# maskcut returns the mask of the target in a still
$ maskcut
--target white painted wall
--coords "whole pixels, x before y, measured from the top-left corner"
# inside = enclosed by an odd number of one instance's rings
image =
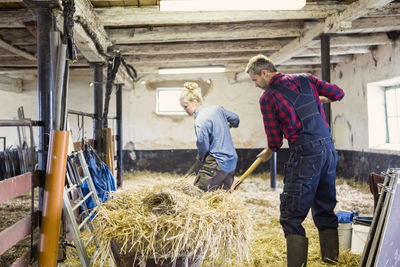
[[[341,102],[332,104],[333,114],[333,135],[338,149],[362,151],[382,152],[391,153],[390,151],[383,150],[379,150],[369,147],[377,144],[369,142],[368,111],[368,84],[395,78],[400,76],[400,70],[399,66],[400,60],[400,40],[398,40],[392,45],[380,46],[369,54],[355,56],[351,62],[340,64],[332,71],[331,80],[341,86],[345,92],[345,97]],[[374,99],[370,99],[370,103],[374,100],[375,104],[379,105],[379,99]],[[370,98],[377,97],[371,93]],[[371,90],[376,91],[370,86]],[[378,125],[376,127],[383,127]],[[380,133],[373,133],[376,135]]]
[[[331,81],[344,89],[345,97],[341,102],[332,104],[333,135],[338,149],[363,151],[372,151],[369,147],[368,122],[368,111],[367,84],[400,76],[400,68],[396,67],[400,61],[400,40],[392,45],[379,47],[370,54],[355,56],[351,62],[340,64],[331,71]],[[167,116],[157,115],[155,111],[156,101],[155,90],[139,82],[137,82],[134,89],[123,91],[123,133],[124,147],[129,142],[133,142],[136,149],[195,149],[195,136],[193,128],[193,118],[188,116]],[[212,105],[221,105],[239,115],[241,120],[240,127],[231,131],[236,148],[264,148],[267,143],[259,107],[258,100],[262,93],[244,74],[224,74],[179,75],[159,76],[154,75],[141,77],[148,83],[175,80],[211,80],[211,87],[205,98],[205,103]],[[24,105],[26,116],[34,119],[38,119],[36,81],[24,81],[25,91],[21,94],[0,91],[0,118],[5,119],[16,117],[18,106]],[[93,78],[92,71],[86,71],[72,72],[71,76],[69,96],[69,108],[83,111],[93,113],[93,87],[88,86]],[[71,116],[71,127],[74,141],[79,138],[76,116]],[[85,122],[85,134],[88,138],[92,138],[92,121],[88,118]],[[0,136],[6,135],[10,140],[17,138],[15,134],[0,128]],[[115,116],[115,91],[110,102],[110,116]],[[114,135],[117,129],[110,123]]]

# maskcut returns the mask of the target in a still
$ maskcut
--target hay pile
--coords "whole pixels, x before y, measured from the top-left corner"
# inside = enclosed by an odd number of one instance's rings
[[[248,213],[234,194],[229,194],[221,190],[209,193],[204,193],[189,183],[182,181],[175,181],[139,191],[125,190],[118,193],[101,207],[94,221],[96,228],[95,236],[105,244],[100,254],[100,258],[105,257],[112,241],[118,243],[121,248],[121,253],[133,252],[138,262],[143,263],[152,258],[157,262],[168,260],[176,261],[181,255],[188,255],[191,259],[200,260],[206,258],[208,262],[214,262],[221,266],[243,265],[248,259],[248,245],[250,233],[250,222]]]

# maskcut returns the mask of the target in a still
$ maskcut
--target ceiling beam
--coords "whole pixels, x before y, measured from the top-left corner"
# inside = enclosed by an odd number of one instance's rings
[[[331,47],[330,50],[330,56],[341,55],[364,54],[366,54],[372,52],[368,46],[358,46],[356,47]],[[321,52],[320,48],[308,48],[296,56],[299,57],[308,57],[321,56]]]
[[[315,72],[320,70],[320,66],[318,65],[298,65],[300,66],[292,65],[289,65],[285,66],[280,66],[279,69],[280,72],[295,73]],[[142,75],[150,74],[154,74],[158,73],[158,70],[160,66],[159,64],[145,64],[141,65],[138,65],[136,69]],[[245,61],[242,63],[226,63],[225,65],[227,74],[228,73],[234,72],[236,73],[240,72],[244,72],[246,65]],[[177,63],[179,64],[174,64],[174,67],[184,67],[188,65],[185,63]],[[167,67],[169,66],[165,65],[161,67]]]
[[[102,24],[106,26],[129,26],[158,25],[192,24],[209,23],[227,23],[250,22],[273,20],[306,19],[320,19],[344,10],[346,5],[340,4],[308,3],[305,7],[300,10],[270,11],[223,11],[201,12],[164,12],[160,11],[158,6],[146,7],[118,7],[96,8],[95,10],[99,15]]]
[[[76,20],[74,28],[74,36],[76,44],[83,56],[90,62],[100,62],[105,61],[104,53],[107,52],[107,48],[111,45],[111,43],[105,31],[103,26],[99,22],[99,18],[95,12],[92,5],[89,0],[75,0],[75,6],[76,10],[74,16],[75,20]],[[60,32],[63,32],[63,18],[61,12],[57,20],[57,26]]]
[[[0,91],[8,91],[17,93],[21,93],[23,90],[23,83],[21,79],[19,79],[11,78],[5,75],[0,75]]]
[[[340,33],[348,34],[353,33],[372,33],[381,32],[396,31],[400,30],[400,15],[398,16],[379,17],[373,18],[361,18],[356,20],[351,23],[351,28],[346,28],[346,27],[335,30],[335,32]],[[332,30],[328,32],[333,32]]]
[[[158,6],[136,7],[132,6],[118,7],[94,8],[99,15],[102,25],[109,27],[134,26],[155,25],[197,24],[206,23],[227,23],[250,22],[273,20],[315,19],[322,19],[342,11],[347,7],[347,5],[330,2],[307,3],[305,7],[300,10],[270,11],[224,11],[202,12],[161,12]],[[394,3],[385,7],[377,9],[373,9],[365,16],[378,17],[389,16],[395,14],[400,14],[400,3]]]
[[[165,54],[204,53],[230,52],[251,51],[264,51],[268,50],[275,51],[280,49],[293,39],[255,39],[253,40],[243,40],[221,41],[191,42],[164,43],[146,44],[141,44],[119,45],[113,47],[119,50],[124,55],[139,55],[154,54],[161,55]],[[392,41],[387,37],[386,33],[373,33],[375,34],[359,35],[345,35],[331,36],[330,44],[331,48],[340,47],[347,47],[351,48],[360,46],[363,47],[367,46],[392,44]],[[315,40],[310,46],[310,48],[319,48],[320,44],[319,40]]]
[[[253,40],[243,40],[221,41],[192,42],[170,43],[141,44],[121,45],[115,47],[120,50],[122,54],[127,55],[156,54],[170,54],[193,53],[203,53],[230,52],[248,51],[273,50],[278,50],[290,41],[290,39],[286,40],[262,39],[257,39]]]
[[[300,53],[310,45],[310,42],[321,34],[331,31],[335,32],[343,25],[343,21],[352,21],[366,14],[372,8],[378,8],[382,7],[391,2],[391,0],[359,0],[351,4],[343,11],[337,14],[332,15],[328,17],[322,22],[317,24],[310,29],[305,32],[303,36],[298,37],[280,50],[272,55],[271,58],[277,65],[291,58]]]
[[[88,62],[106,62],[106,54],[108,49],[112,44],[102,24],[99,22],[100,20],[90,1],[86,0],[75,0],[75,4],[76,10],[74,15],[75,19],[74,34],[75,43],[80,52]],[[117,71],[116,80],[120,83],[124,83],[126,88],[133,88],[133,81],[128,77],[124,71]],[[58,20],[57,26],[60,31],[63,31],[63,18],[60,13]]]
[[[108,29],[110,39],[116,44],[155,43],[173,42],[194,41],[230,40],[255,39],[266,38],[264,37],[273,38],[295,37],[300,36],[303,29],[303,24],[292,20],[291,22],[280,22],[258,23],[236,24],[208,25],[175,26],[161,27],[153,27],[122,29]]]
[[[1,10],[0,13],[0,28],[24,28],[24,22],[29,21],[33,19],[35,19],[33,13],[27,9],[18,9],[16,10]]]
[[[229,63],[241,63],[246,64],[250,58],[258,54],[259,53],[249,52],[246,53],[242,52],[230,53],[214,53],[192,54],[184,54],[162,55],[156,55],[158,54],[151,55],[129,56],[125,57],[130,64],[134,66],[139,66],[143,64],[165,64],[186,63],[186,66],[194,66],[206,64],[210,64],[215,65]],[[307,65],[320,64],[320,57],[319,56],[315,57],[309,57],[295,58],[292,60],[277,65]],[[343,62],[345,58],[346,60],[353,57],[350,55],[346,55],[342,56],[331,56],[331,62],[334,63]]]
[[[21,49],[15,47],[8,43],[2,39],[0,37],[0,47],[18,56],[25,58],[29,60],[36,60],[36,57],[33,55]]]

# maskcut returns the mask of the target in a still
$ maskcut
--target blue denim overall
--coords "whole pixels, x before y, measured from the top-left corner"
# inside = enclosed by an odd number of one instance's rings
[[[286,165],[283,192],[280,196],[280,222],[286,236],[290,234],[305,236],[305,230],[301,225],[311,208],[313,219],[316,226],[319,230],[331,228],[336,229],[338,225],[337,217],[334,212],[336,204],[335,174],[338,158],[329,129],[326,125],[319,111],[311,86],[307,77],[299,75],[300,93],[279,85],[272,85],[270,88],[279,92],[293,105],[296,112],[301,121],[302,127],[302,133],[294,143],[289,144],[290,157]]]

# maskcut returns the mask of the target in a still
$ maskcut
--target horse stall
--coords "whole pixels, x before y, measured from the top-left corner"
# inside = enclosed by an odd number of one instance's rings
[[[371,266],[396,265],[400,225],[398,219],[400,148],[400,0],[350,0],[342,1],[284,0],[272,2],[261,1],[133,0],[120,1],[80,0],[0,0],[0,266],[173,266],[190,267],[227,266],[267,267],[284,266],[297,256],[289,253],[291,245],[298,243],[289,237],[296,231],[303,241],[300,266]],[[329,198],[330,228],[318,227],[318,208],[323,204],[313,201],[301,227],[288,231],[287,214],[301,210],[302,190],[320,178],[314,172],[329,158],[322,169],[331,182],[328,194],[316,193],[321,200]],[[202,190],[202,175],[212,175],[225,168],[231,180],[217,190]],[[201,136],[201,109],[220,111],[221,124],[203,123],[214,133]],[[338,257],[325,257],[323,250],[332,243],[323,241],[322,230],[332,230],[336,233],[337,222]],[[309,132],[308,112],[319,121],[312,133],[321,137],[296,147],[299,136]],[[297,151],[333,145],[316,157],[295,158]],[[201,146],[204,139],[229,151],[217,155]],[[259,73],[251,58],[267,55],[268,67],[261,64]],[[278,78],[288,82],[282,87],[273,84]],[[233,154],[234,164],[221,164]],[[187,98],[187,89],[199,98]],[[291,181],[298,174],[302,183]]]

